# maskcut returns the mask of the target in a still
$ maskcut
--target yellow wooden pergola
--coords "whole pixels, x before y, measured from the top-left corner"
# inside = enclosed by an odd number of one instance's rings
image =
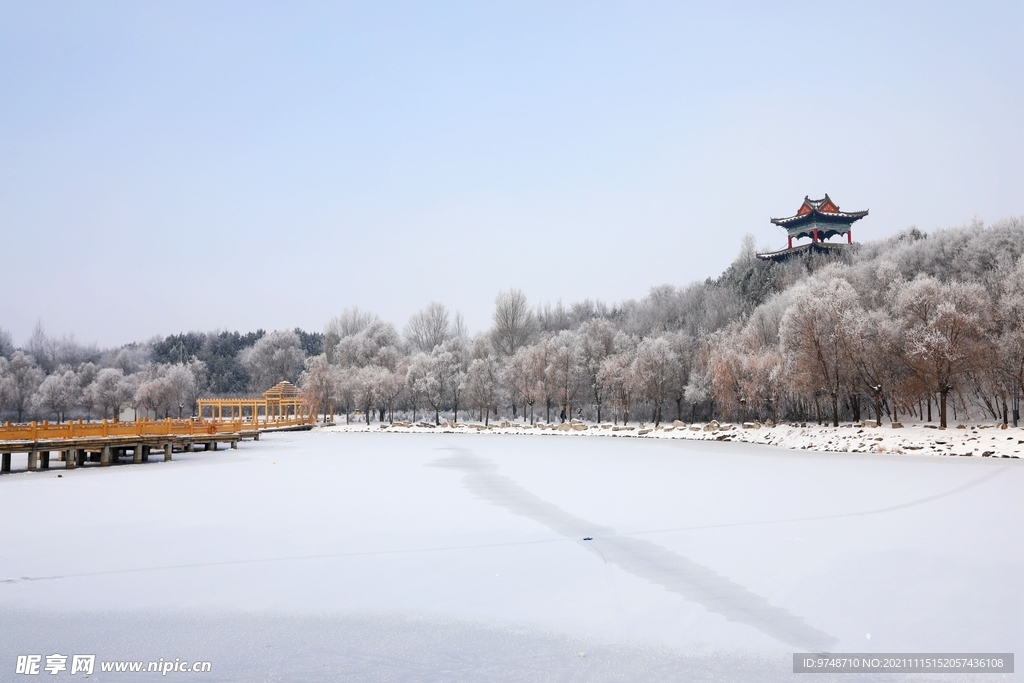
[[[199,419],[206,421],[240,421],[254,424],[284,422],[303,422],[315,420],[300,390],[288,381],[282,381],[264,393],[262,398],[206,398],[197,400]]]

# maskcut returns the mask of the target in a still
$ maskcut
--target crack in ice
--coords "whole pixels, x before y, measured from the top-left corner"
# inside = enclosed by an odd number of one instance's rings
[[[585,548],[629,573],[656,584],[732,621],[752,627],[781,642],[810,651],[825,651],[839,641],[835,637],[815,628],[783,608],[771,605],[768,600],[707,567],[649,541],[618,534],[614,529],[582,519],[535,495],[507,476],[500,474],[496,464],[465,449],[449,447],[453,454],[430,464],[463,472],[462,484],[480,498],[520,516],[534,520],[566,538],[575,540]],[[587,536],[594,537],[589,541],[581,540]]]

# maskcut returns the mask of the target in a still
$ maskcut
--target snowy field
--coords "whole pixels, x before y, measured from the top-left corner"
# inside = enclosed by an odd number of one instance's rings
[[[175,455],[174,462],[14,474],[0,478],[6,520],[0,535],[0,680],[11,680],[17,654],[94,653],[98,661],[179,659],[212,661],[210,674],[168,674],[167,679],[218,681],[758,681],[967,680],[967,676],[792,674],[792,652],[1024,652],[1024,472],[1020,460],[903,453],[824,453],[745,443],[659,438],[533,438],[524,434],[352,433],[337,429],[269,435],[233,450]],[[160,675],[97,673],[90,680],[156,680]],[[987,674],[971,680],[1017,680],[1017,675]]]

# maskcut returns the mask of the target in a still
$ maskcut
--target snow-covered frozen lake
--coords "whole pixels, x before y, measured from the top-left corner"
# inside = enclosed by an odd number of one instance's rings
[[[175,462],[16,474],[0,478],[4,517],[0,540],[0,667],[12,673],[17,654],[94,653],[98,660],[211,660],[212,673],[171,675],[182,680],[231,681],[485,681],[806,680],[792,673],[792,652],[1024,652],[1024,470],[1018,461],[793,451],[749,444],[550,436],[343,433],[326,431],[269,435],[231,451],[175,455]],[[834,680],[891,680],[891,676],[842,676]],[[126,680],[125,675],[95,673],[92,680]],[[1015,680],[1014,675],[989,674],[977,680]]]

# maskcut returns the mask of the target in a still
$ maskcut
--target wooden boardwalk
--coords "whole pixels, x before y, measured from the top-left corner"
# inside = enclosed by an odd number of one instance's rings
[[[33,423],[16,425],[6,424],[0,428],[0,473],[12,472],[12,454],[26,453],[26,471],[50,469],[51,456],[55,451],[67,470],[91,463],[107,466],[120,462],[121,458],[131,456],[133,464],[147,462],[151,454],[160,453],[165,461],[172,459],[173,452],[193,452],[199,444],[206,450],[216,450],[219,443],[227,443],[235,449],[239,441],[249,439],[258,440],[261,432],[310,429],[316,417],[302,414],[261,420],[168,420],[158,421],[140,420],[131,423],[107,422],[84,423],[80,420],[63,424]]]

